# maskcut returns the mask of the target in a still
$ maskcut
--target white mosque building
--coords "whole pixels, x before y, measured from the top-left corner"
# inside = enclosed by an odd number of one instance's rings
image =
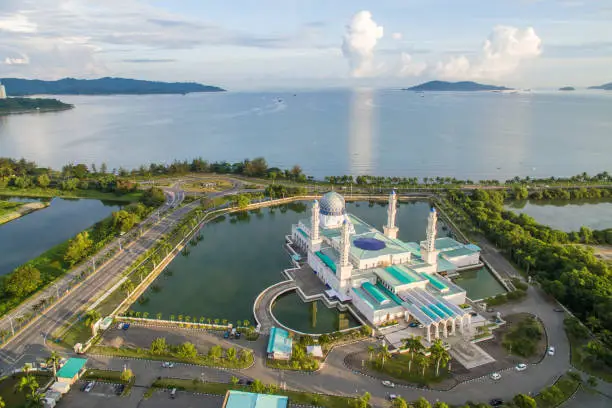
[[[431,343],[432,338],[446,337],[471,326],[471,314],[459,306],[466,302],[466,291],[441,275],[479,263],[480,248],[472,244],[464,245],[450,238],[436,238],[437,213],[434,207],[429,214],[425,241],[420,243],[402,241],[397,238],[398,230],[396,224],[397,198],[395,192],[390,193],[387,222],[382,233],[354,215],[346,213],[344,197],[335,192],[328,192],[318,201],[313,202],[311,218],[302,220],[292,226],[292,242],[308,254],[307,262],[319,279],[329,287],[328,294],[344,302],[351,302],[356,308],[372,325],[377,326],[396,320],[418,323],[426,329],[426,340]]]

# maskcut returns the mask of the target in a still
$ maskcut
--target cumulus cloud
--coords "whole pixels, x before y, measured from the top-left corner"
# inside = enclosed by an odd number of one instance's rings
[[[0,17],[0,31],[10,32],[17,33],[33,33],[37,31],[37,25],[29,20],[25,15],[21,14],[12,14],[4,17]]]
[[[401,40],[402,38],[402,33],[398,32],[396,32],[392,34],[392,38],[395,40]]]
[[[405,52],[401,52],[401,63],[400,68],[398,72],[398,76],[402,77],[413,76],[418,76],[422,74],[427,68],[427,63],[414,61],[411,55]]]
[[[469,58],[463,55],[451,57],[448,61],[438,63],[436,69],[437,76],[444,79],[476,79],[480,78],[497,79],[515,72],[523,61],[538,57],[541,53],[542,40],[538,36],[532,27],[522,29],[510,26],[496,26],[483,45],[481,52],[475,58]]]
[[[29,64],[29,59],[27,55],[23,55],[20,57],[13,58],[11,57],[6,57],[4,61],[5,65],[25,65]]]
[[[370,12],[365,10],[356,13],[346,27],[346,32],[343,39],[342,48],[343,55],[349,62],[352,77],[365,77],[374,75],[376,71],[374,64],[374,50],[379,39],[383,38],[383,27],[376,24]]]

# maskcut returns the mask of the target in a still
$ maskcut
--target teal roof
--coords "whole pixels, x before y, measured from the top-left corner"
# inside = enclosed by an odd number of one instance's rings
[[[402,268],[393,265],[384,269],[389,273],[398,280],[404,284],[408,284],[422,280],[414,274],[411,274]]]
[[[79,373],[86,363],[88,359],[76,358],[70,358],[62,367],[57,373],[57,378],[66,378],[71,379],[75,377]]]
[[[297,230],[298,232],[306,238],[308,238],[308,236],[304,230],[298,227]]]
[[[277,353],[291,354],[292,350],[292,338],[289,337],[288,331],[281,328],[276,327],[272,327],[270,331],[270,336],[267,349],[267,353]]]
[[[437,289],[441,291],[446,291],[450,288],[441,281],[432,275],[427,273],[422,273],[421,275],[429,280],[430,283]]]
[[[288,397],[284,396],[265,394],[259,394],[247,392],[230,390],[224,408],[288,408]]]
[[[437,267],[436,272],[444,272],[453,271],[457,269],[456,265],[455,265],[451,262],[447,260],[443,257],[442,256],[438,256],[437,263]]]
[[[463,246],[463,244],[451,238],[447,237],[442,237],[444,238],[439,238],[435,240],[435,249],[442,251],[444,251],[452,249]]]
[[[468,248],[465,246],[466,247],[461,247],[443,252],[444,256],[452,258],[452,257],[456,257],[468,255],[471,255],[477,252],[479,252]]]
[[[474,244],[470,243],[471,244],[467,244],[465,247],[471,250],[476,252],[480,252],[481,250],[481,248]]]
[[[382,304],[378,303],[371,294],[370,294],[362,287],[356,287],[352,288],[353,292],[374,310],[380,310],[399,306],[393,302],[388,301]]]
[[[322,260],[324,264],[328,267],[335,273],[336,271],[336,266],[332,259],[327,255],[321,252],[322,251],[318,251],[314,253]]]
[[[365,282],[362,286],[363,289],[377,302],[382,305],[391,301],[388,297],[383,294],[379,288],[378,284],[376,286],[369,282]]]

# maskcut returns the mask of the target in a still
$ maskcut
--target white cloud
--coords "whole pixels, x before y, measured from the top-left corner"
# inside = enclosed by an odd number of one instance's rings
[[[395,40],[401,40],[402,38],[402,33],[398,32],[396,32],[392,34],[392,38]]]
[[[523,61],[538,57],[541,53],[541,47],[542,41],[531,27],[523,29],[509,26],[496,26],[483,45],[481,52],[477,57],[471,59],[463,55],[452,57],[446,62],[437,63],[436,73],[438,77],[445,79],[497,79],[511,74],[517,70]]]
[[[29,20],[25,15],[19,14],[8,15],[10,16],[0,17],[0,31],[4,31],[16,33],[33,33],[37,31],[37,25]]]
[[[23,55],[20,57],[14,58],[10,57],[6,57],[4,61],[5,65],[25,65],[29,64],[29,59],[27,55]]]
[[[371,12],[363,10],[357,13],[353,16],[350,22],[346,27],[346,32],[343,39],[342,50],[344,56],[348,59],[351,70],[352,77],[365,77],[375,75],[377,69],[374,65],[374,49],[379,39],[383,38],[383,27],[378,25],[373,21]]]
[[[401,65],[397,76],[403,77],[412,76],[418,76],[422,74],[427,68],[427,64],[423,62],[414,62],[410,54],[402,52],[401,57]]]

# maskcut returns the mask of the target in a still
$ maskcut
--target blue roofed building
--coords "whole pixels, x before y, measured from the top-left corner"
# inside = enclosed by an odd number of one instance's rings
[[[291,358],[292,350],[292,342],[293,340],[290,336],[288,331],[278,327],[273,327],[270,331],[270,335],[267,348],[267,354],[268,358],[275,359],[288,360]]]
[[[222,407],[225,408],[288,408],[288,397],[268,394],[260,394],[233,390],[229,390],[226,394]]]
[[[66,362],[60,369],[57,373],[57,378],[58,382],[63,382],[67,383],[72,384],[77,381],[85,370],[87,359],[79,358],[69,358]]]
[[[466,291],[445,277],[458,269],[480,266],[480,248],[472,244],[463,244],[451,238],[437,238],[437,213],[434,207],[429,214],[425,240],[421,242],[404,242],[397,238],[398,230],[396,223],[397,199],[395,192],[390,193],[386,226],[380,231],[354,215],[346,212],[344,198],[336,192],[329,192],[313,202],[311,217],[300,221],[292,227],[291,242],[298,246],[307,256],[307,262],[320,280],[336,293],[341,301],[350,302],[374,327],[398,320],[409,322],[415,321],[426,330],[425,338],[430,342],[432,338],[447,337],[472,326],[470,314],[458,306],[466,302]]]

